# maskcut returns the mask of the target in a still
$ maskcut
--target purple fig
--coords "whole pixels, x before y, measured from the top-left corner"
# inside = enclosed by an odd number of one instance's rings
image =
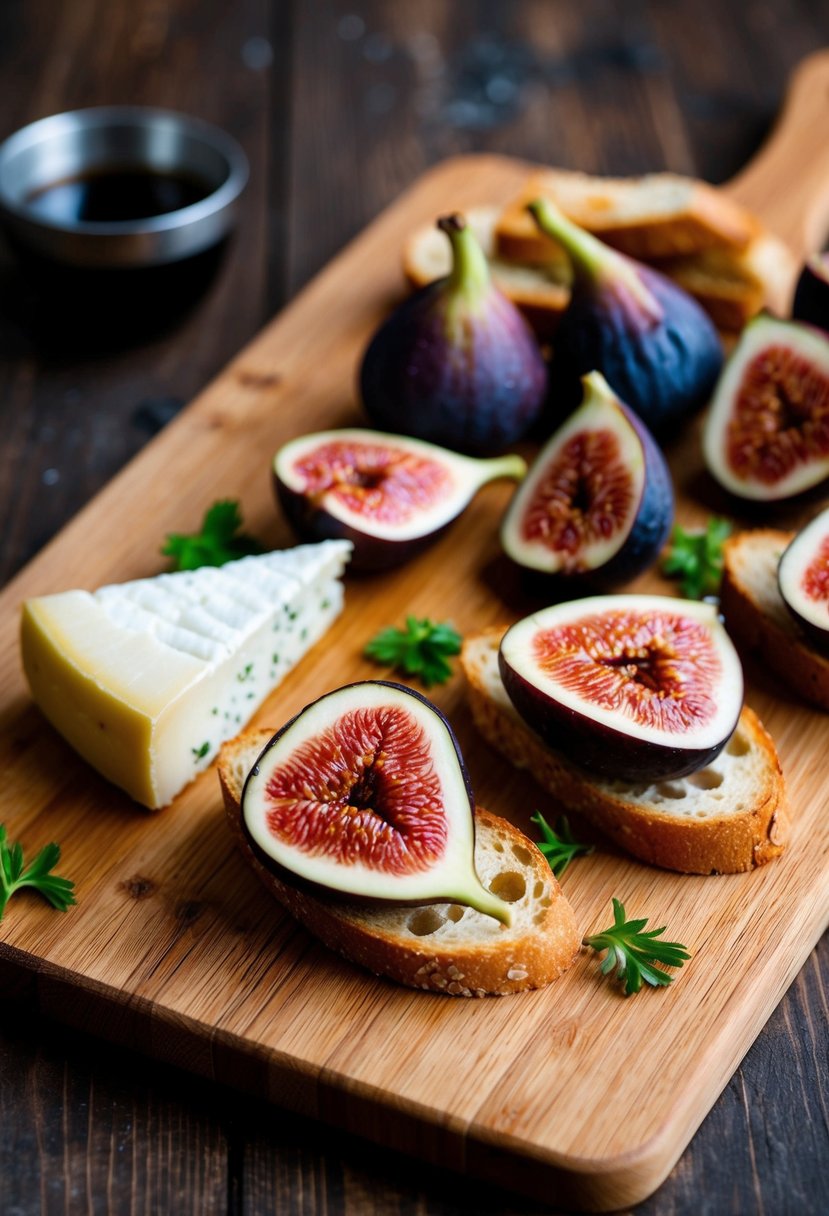
[[[547,387],[547,367],[528,325],[517,309],[492,283],[486,259],[473,233],[461,215],[450,215],[437,222],[451,243],[453,260],[450,275],[419,290],[395,310],[374,335],[364,356],[360,373],[360,387],[366,411],[376,427],[430,441],[468,454],[498,453],[525,435],[541,414]]]
[[[561,244],[573,263],[574,281],[571,302],[556,333],[552,377],[553,391],[569,408],[579,400],[581,376],[599,369],[620,398],[640,417],[654,434],[666,436],[681,420],[706,404],[722,367],[723,351],[717,331],[698,303],[668,278],[612,249],[565,218],[559,210],[546,200],[536,200],[529,208],[541,230]]]
[[[814,325],[824,330],[829,330],[829,253],[816,253],[809,258],[803,268],[796,285],[792,309],[792,318]]]

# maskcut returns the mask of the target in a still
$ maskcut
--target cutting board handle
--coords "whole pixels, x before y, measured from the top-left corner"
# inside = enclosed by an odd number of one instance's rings
[[[727,186],[730,195],[762,215],[770,228],[787,241],[801,259],[823,246],[829,229],[829,49],[824,49],[805,58],[792,74],[781,114],[768,140],[753,159]]]

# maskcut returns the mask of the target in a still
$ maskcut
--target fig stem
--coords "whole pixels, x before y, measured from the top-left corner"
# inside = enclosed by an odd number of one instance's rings
[[[437,222],[438,228],[446,234],[450,241],[452,249],[452,268],[446,284],[449,291],[462,297],[469,304],[473,304],[479,300],[490,285],[490,276],[487,260],[478,241],[462,215],[456,213],[439,218]]]
[[[540,230],[560,244],[572,261],[576,279],[622,286],[653,323],[659,323],[663,317],[663,311],[658,301],[642,280],[634,263],[568,219],[554,203],[539,197],[527,206]]]
[[[508,928],[512,926],[513,920],[513,912],[511,906],[488,890],[479,882],[473,894],[466,887],[460,896],[448,896],[452,901],[472,908],[497,920]]]
[[[527,472],[527,465],[525,460],[517,454],[510,454],[498,457],[483,459],[477,459],[475,462],[478,467],[481,480],[479,484],[483,485],[497,479],[503,478],[521,481]]]

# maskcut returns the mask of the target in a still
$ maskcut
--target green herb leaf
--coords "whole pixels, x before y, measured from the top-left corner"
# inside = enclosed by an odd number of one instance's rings
[[[5,826],[0,825],[0,920],[2,920],[8,900],[16,890],[26,886],[34,887],[57,909],[63,911],[76,902],[73,892],[74,883],[70,880],[55,875],[50,872],[60,859],[60,847],[54,843],[47,844],[37,855],[30,865],[24,869],[24,861],[22,847],[19,842],[9,846]]]
[[[624,980],[624,991],[626,996],[639,991],[643,982],[653,987],[666,986],[676,978],[653,964],[659,963],[673,967],[681,967],[691,956],[683,944],[657,940],[665,931],[665,926],[645,931],[646,919],[627,921],[624,906],[619,899],[613,898],[614,924],[604,931],[584,938],[582,943],[598,952],[607,950],[607,954],[600,967],[602,974],[609,975],[615,970],[617,979]]]
[[[718,593],[722,572],[724,542],[732,530],[729,521],[711,516],[704,531],[696,530],[687,531],[678,525],[674,528],[671,544],[661,569],[666,576],[679,578],[682,594],[688,598],[700,599],[707,595],[714,595]]]
[[[417,676],[427,689],[434,684],[447,682],[452,673],[452,669],[446,658],[460,652],[462,641],[461,635],[448,623],[435,623],[427,618],[419,619],[409,615],[406,619],[406,629],[388,628],[381,631],[365,646],[364,654],[378,663],[389,666],[407,675]]]
[[[540,828],[542,838],[538,843],[538,847],[548,862],[552,871],[557,878],[561,877],[572,860],[580,854],[588,855],[594,851],[593,846],[576,841],[572,835],[567,817],[561,814],[556,821],[555,828],[551,827],[540,812],[536,812],[530,820]]]
[[[192,570],[205,566],[219,566],[242,557],[263,552],[264,548],[256,539],[240,531],[243,523],[238,500],[220,500],[213,504],[204,515],[200,531],[192,535],[169,533],[160,552],[172,559],[172,569],[177,570]]]

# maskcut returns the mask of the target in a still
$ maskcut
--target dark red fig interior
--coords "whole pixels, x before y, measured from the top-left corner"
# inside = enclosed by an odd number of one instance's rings
[[[447,837],[447,824],[440,779],[433,761],[426,732],[401,706],[347,711],[330,726],[304,741],[270,776],[265,787],[268,829],[276,838],[311,855],[325,855],[338,861],[400,875],[424,870],[444,853]]]
[[[760,352],[744,370],[739,397],[735,404],[727,435],[729,465],[738,477],[751,477],[771,486],[790,474],[793,469],[814,459],[829,457],[829,379],[814,363],[782,345],[771,345]]]
[[[566,554],[573,560],[589,545],[612,536],[620,520],[628,519],[634,494],[632,479],[623,459],[617,436],[610,430],[594,431],[589,430],[573,435],[546,472],[524,514],[521,527],[522,538],[527,541],[540,541],[556,552]]]
[[[711,690],[717,687],[721,662],[707,630],[702,625],[683,616],[666,612],[654,613],[643,619],[641,614],[620,612],[589,616],[539,632],[534,639],[534,656],[540,669],[563,687],[586,696],[596,707],[616,712],[646,727],[679,734],[713,720],[717,708]]]
[[[447,468],[438,462],[391,445],[338,441],[325,443],[300,457],[293,465],[293,470],[303,481],[301,493],[317,498],[331,493],[349,510],[378,522],[391,524],[404,522],[421,510],[438,502],[452,490],[452,478]]]

